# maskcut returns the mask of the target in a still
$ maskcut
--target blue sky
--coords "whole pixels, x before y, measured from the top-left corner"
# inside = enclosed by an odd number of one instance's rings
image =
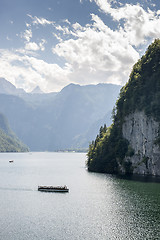
[[[24,88],[26,91],[30,91],[38,85],[44,92],[59,91],[65,86],[71,83],[83,85],[90,84],[107,83],[111,83],[124,85],[128,79],[132,68],[134,64],[144,53],[148,45],[156,38],[160,38],[160,5],[159,0],[143,0],[139,1],[133,0],[125,0],[121,1],[109,0],[8,0],[0,0],[0,76],[6,79],[18,87]]]

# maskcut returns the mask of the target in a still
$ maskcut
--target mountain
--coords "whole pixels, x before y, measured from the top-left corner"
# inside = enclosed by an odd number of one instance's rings
[[[112,120],[111,115],[112,111],[110,111],[101,119],[99,119],[91,124],[86,132],[82,134],[75,136],[74,141],[74,146],[71,146],[73,149],[75,145],[78,150],[78,148],[87,149],[88,144],[92,142],[92,139],[95,139],[97,135],[98,130],[99,132],[99,127],[105,124],[108,126],[110,126],[112,122]]]
[[[87,133],[93,124],[94,124],[101,119],[103,119],[107,113],[110,119],[110,114],[120,90],[120,86],[109,84],[103,84],[82,86],[73,84],[70,84],[57,93],[50,93],[46,94],[44,93],[38,94],[34,93],[15,95],[0,94],[0,110],[7,118],[11,127],[18,137],[33,151],[51,151],[62,150],[72,148],[87,148],[90,140],[90,136]]]
[[[39,86],[35,87],[32,91],[28,93],[29,92],[23,91],[25,90],[21,88],[17,88],[11,83],[5,79],[4,78],[0,78],[0,94],[3,94],[17,96],[21,98],[27,102],[28,105],[29,103],[32,107],[33,105],[35,106],[39,105],[48,104],[48,102],[52,101],[56,95],[58,93],[54,92],[50,93],[45,93],[41,90]]]
[[[119,98],[114,109],[114,116],[113,114],[114,121],[110,128],[101,127],[98,135],[95,141],[90,144],[88,155],[88,162],[87,162],[89,171],[93,171],[109,173],[124,174],[138,174],[160,176],[160,100],[160,40],[156,39],[148,48],[145,54],[134,66],[127,84],[121,89]]]
[[[0,152],[24,152],[28,151],[27,145],[26,147],[16,136],[11,130],[8,123],[6,118],[1,114],[0,115]]]
[[[17,95],[25,93],[26,92],[22,89],[21,88],[17,88],[11,83],[5,79],[4,78],[0,78],[0,94],[6,94]]]
[[[35,87],[31,92],[33,94],[43,94],[44,93],[40,88],[39,86]]]

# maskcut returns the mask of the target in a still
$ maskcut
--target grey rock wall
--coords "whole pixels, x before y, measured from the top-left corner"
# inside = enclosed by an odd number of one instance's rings
[[[158,136],[159,127],[159,123],[154,120],[153,118],[149,117],[146,116],[144,112],[134,112],[136,113],[131,114],[125,118],[125,121],[122,127],[122,129],[123,137],[127,139],[128,140],[130,145],[134,151],[134,155],[130,157],[126,157],[125,160],[126,163],[129,162],[132,164],[133,174],[138,174],[160,176],[160,150],[159,146],[155,143],[155,141]],[[125,168],[122,167],[124,166],[120,166],[122,172],[126,173],[125,172]]]

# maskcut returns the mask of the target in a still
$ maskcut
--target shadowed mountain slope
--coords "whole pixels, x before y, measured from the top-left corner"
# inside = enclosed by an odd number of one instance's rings
[[[0,152],[23,152],[28,151],[28,147],[23,144],[16,136],[11,130],[8,123],[7,119],[1,114],[0,115]]]
[[[103,84],[82,86],[73,84],[70,84],[57,93],[52,93],[48,94],[42,93],[35,93],[26,94],[26,93],[16,96],[4,94],[0,94],[0,110],[8,119],[11,127],[16,134],[23,142],[29,146],[32,151],[51,151],[60,150],[68,148],[87,148],[90,140],[90,136],[87,133],[93,124],[94,124],[101,119],[107,114],[109,120],[111,109],[112,109],[120,90],[120,86],[109,84]],[[110,122],[106,125],[110,124]]]

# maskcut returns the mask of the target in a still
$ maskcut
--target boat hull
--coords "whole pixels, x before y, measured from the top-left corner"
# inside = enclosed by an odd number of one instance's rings
[[[69,192],[69,190],[66,186],[62,187],[58,187],[48,186],[38,186],[38,191],[47,192],[57,192],[64,193]]]
[[[48,189],[38,189],[38,191],[47,192],[56,192],[65,193],[70,191],[68,189],[64,190]]]

